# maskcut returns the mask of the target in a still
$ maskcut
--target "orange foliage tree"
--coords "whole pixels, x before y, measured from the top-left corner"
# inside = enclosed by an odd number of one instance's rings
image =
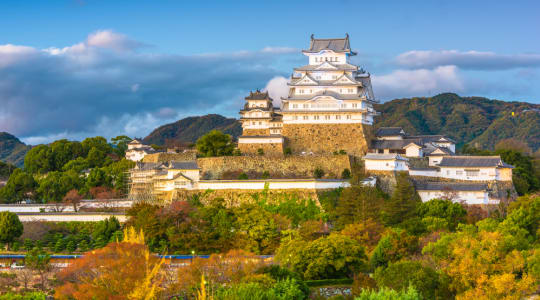
[[[111,243],[100,249],[85,253],[83,257],[76,260],[65,269],[58,274],[58,280],[64,284],[56,289],[55,299],[119,299],[157,299],[161,291],[161,283],[163,279],[160,270],[163,261],[150,253],[144,242],[144,236],[131,229],[124,231],[124,241]]]
[[[185,293],[191,291],[199,286],[202,277],[205,277],[207,282],[214,284],[227,285],[238,283],[254,275],[256,271],[266,264],[262,259],[251,253],[240,250],[232,250],[224,254],[213,254],[208,259],[198,258],[194,258],[190,265],[178,268],[178,291]]]

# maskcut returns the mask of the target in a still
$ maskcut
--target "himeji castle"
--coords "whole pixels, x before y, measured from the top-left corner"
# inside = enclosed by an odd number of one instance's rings
[[[272,106],[272,100],[267,94],[259,91],[253,92],[246,98],[244,109],[240,111],[243,130],[243,134],[239,139],[239,149],[244,153],[264,152],[278,154],[284,151],[295,153],[331,153],[337,151],[345,151],[351,154],[364,154],[367,150],[370,129],[364,127],[373,125],[373,117],[378,113],[372,108],[375,101],[369,73],[351,63],[350,58],[357,53],[352,51],[348,34],[343,38],[317,39],[312,34],[309,49],[301,51],[308,59],[308,64],[294,69],[289,84],[289,95],[281,99],[281,108],[277,109]]]

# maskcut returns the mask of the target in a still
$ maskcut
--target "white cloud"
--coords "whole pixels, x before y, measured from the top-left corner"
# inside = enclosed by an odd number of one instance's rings
[[[493,52],[467,51],[450,50],[430,51],[413,50],[400,54],[395,59],[398,65],[411,68],[433,68],[438,66],[455,65],[461,69],[482,70],[505,70],[515,68],[540,67],[540,54],[521,54],[507,55],[497,54]]]
[[[296,48],[286,47],[266,47],[261,50],[262,53],[287,54],[290,53],[298,53],[300,50]]]
[[[456,66],[441,66],[434,69],[400,70],[396,70],[386,75],[377,76],[375,75],[372,76],[372,82],[376,97],[382,99],[428,95],[432,95],[444,92],[460,92],[464,91],[464,83],[460,76]]]
[[[30,56],[37,54],[39,52],[35,48],[31,47],[15,45],[9,44],[4,45],[0,45],[0,68],[6,67],[13,64],[17,62],[25,59]]]
[[[276,66],[286,50],[265,50],[189,56],[131,52],[141,43],[132,43],[126,36],[108,31],[99,31],[89,35],[85,41],[66,47],[53,47],[45,49],[11,45],[0,45],[0,131],[7,131],[32,144],[51,141],[58,138],[81,139],[88,136],[101,135],[108,137],[124,134],[141,137],[160,125],[190,114],[218,113],[235,117],[245,95],[254,87],[263,86],[276,76],[283,74]]]
[[[281,97],[287,97],[287,96],[289,92],[289,88],[287,84],[289,80],[286,78],[282,76],[277,76],[268,81],[268,82],[263,90],[263,91],[267,91],[269,92],[269,96],[273,99],[273,104],[275,107],[279,107],[281,103]]]

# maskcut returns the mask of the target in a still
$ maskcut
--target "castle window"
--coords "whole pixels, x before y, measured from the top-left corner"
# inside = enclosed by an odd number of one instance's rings
[[[303,116],[303,118],[304,120],[308,120],[310,118],[307,116]]]
[[[318,62],[318,58],[316,56],[315,58],[315,62]]]
[[[350,93],[353,93],[354,90],[352,89],[348,89],[349,94]]]
[[[311,88],[309,91],[310,95],[312,92]]]
[[[259,125],[262,125],[262,123],[263,122],[259,121]]]
[[[353,108],[357,108],[357,103],[353,103],[352,106]]]
[[[336,115],[336,120],[340,120],[341,118],[341,116],[340,115]]]
[[[293,120],[294,118],[294,120],[298,120],[298,116],[294,116]]]
[[[298,108],[298,105],[297,104],[293,104],[293,108]]]
[[[308,108],[309,106],[309,104],[303,104],[303,108]]]
[[[342,105],[341,103],[341,108],[346,108],[346,104],[344,102]]]
[[[256,125],[256,122],[254,121],[253,120],[252,125]]]
[[[347,119],[351,119],[351,115],[347,115]]]
[[[330,120],[330,115],[325,115],[325,120]]]
[[[314,118],[314,120],[319,120],[319,116],[317,115],[315,115]]]
[[[338,57],[335,57],[335,61],[337,62],[338,61]]]
[[[339,93],[343,93],[343,89],[338,90],[341,92]]]

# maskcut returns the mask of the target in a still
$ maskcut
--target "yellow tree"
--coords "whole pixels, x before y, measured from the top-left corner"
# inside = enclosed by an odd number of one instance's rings
[[[157,299],[161,291],[161,283],[163,279],[160,271],[163,261],[149,252],[148,248],[144,243],[144,234],[131,228],[124,230],[124,240],[120,242],[114,242],[101,249],[85,253],[83,257],[74,261],[70,266],[58,274],[58,278],[63,284],[56,289],[55,298],[60,299],[145,299]]]

